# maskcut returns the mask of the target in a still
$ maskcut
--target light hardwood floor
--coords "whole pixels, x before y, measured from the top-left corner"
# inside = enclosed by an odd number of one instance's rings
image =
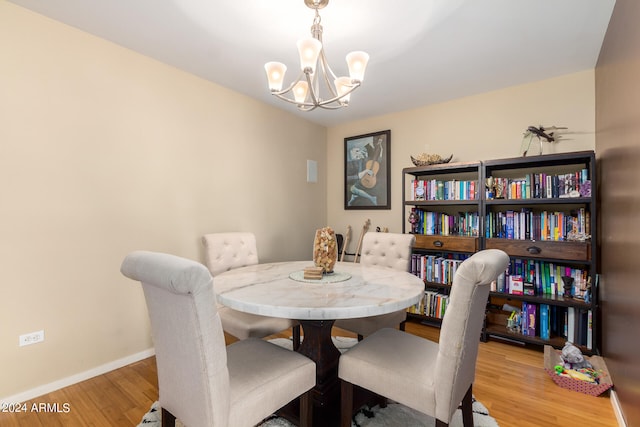
[[[558,387],[543,370],[543,356],[542,351],[494,341],[480,344],[474,393],[477,399],[485,405],[501,427],[560,426],[564,427],[581,426],[618,426],[608,395],[594,397]],[[0,413],[0,426],[7,427],[55,426],[74,427],[117,427],[136,426],[150,406],[158,397],[155,358],[152,357],[111,372],[51,393],[25,403],[27,411],[20,413]],[[408,321],[406,331],[429,339],[438,340],[439,329]],[[49,410],[41,412],[32,411],[34,405]],[[336,330],[336,335],[351,336],[347,332]],[[58,403],[58,412],[49,412],[55,408]],[[64,405],[68,404],[68,413]]]

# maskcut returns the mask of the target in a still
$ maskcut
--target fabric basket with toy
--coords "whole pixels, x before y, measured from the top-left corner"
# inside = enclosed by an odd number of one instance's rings
[[[610,389],[613,385],[610,376],[603,358],[599,356],[583,356],[579,348],[568,341],[562,350],[557,350],[547,344],[544,348],[544,366],[545,370],[550,376],[555,383],[561,387],[593,396],[597,396]]]

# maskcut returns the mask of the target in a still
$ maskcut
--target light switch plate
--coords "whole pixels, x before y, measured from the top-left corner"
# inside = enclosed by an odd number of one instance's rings
[[[317,161],[311,160],[307,160],[307,182],[310,183],[317,183],[318,177],[317,165]]]

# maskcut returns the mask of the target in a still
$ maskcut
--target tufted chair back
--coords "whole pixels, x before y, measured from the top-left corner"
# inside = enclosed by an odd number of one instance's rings
[[[257,264],[259,264],[255,234],[248,232],[227,232],[225,233],[215,233],[207,234],[202,237],[202,241],[205,248],[206,257],[205,261],[210,271],[214,276],[231,269]]]
[[[389,268],[402,271],[408,271],[410,266],[412,248],[415,242],[415,236],[411,234],[393,233],[369,232],[364,235],[362,243],[362,248],[361,263],[365,265],[378,266]]]
[[[120,270],[125,276],[142,283],[151,323],[158,372],[159,400],[161,407],[179,417],[185,425],[198,426],[207,425],[224,426],[228,425],[230,404],[229,373],[227,367],[227,355],[222,327],[216,307],[211,274],[202,264],[167,254],[143,251],[129,253],[123,262]]]

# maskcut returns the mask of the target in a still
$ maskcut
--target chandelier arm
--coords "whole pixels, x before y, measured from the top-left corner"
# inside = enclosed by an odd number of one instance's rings
[[[335,76],[333,72],[329,66],[326,62],[324,56],[320,62],[320,66],[322,73],[322,78],[331,98],[338,96],[338,94],[328,76],[332,76],[334,81],[338,78]]]
[[[277,95],[283,95],[291,91],[297,83],[301,80],[302,76],[305,72],[301,71],[295,80],[286,88],[280,91],[274,92],[272,92],[272,94]]]
[[[352,87],[350,87],[348,91],[344,92],[345,93],[341,95],[337,95],[334,97],[325,101],[320,102],[319,105],[321,107],[327,104],[330,104],[334,102],[340,102],[338,101],[351,93],[360,86],[360,85],[359,81],[358,83],[354,83]],[[340,106],[344,108],[345,105],[341,103]]]
[[[283,93],[277,92],[272,92],[272,94],[280,99],[285,101],[296,105],[300,105],[300,103],[299,103],[293,99],[287,98]]]
[[[305,72],[306,78],[308,84],[309,92],[313,105],[316,106],[320,105],[320,101],[318,97],[319,91],[319,89],[317,83],[317,74],[318,70],[316,70],[316,74],[312,80],[311,75],[311,73],[309,73]],[[315,92],[318,91],[318,93]]]

